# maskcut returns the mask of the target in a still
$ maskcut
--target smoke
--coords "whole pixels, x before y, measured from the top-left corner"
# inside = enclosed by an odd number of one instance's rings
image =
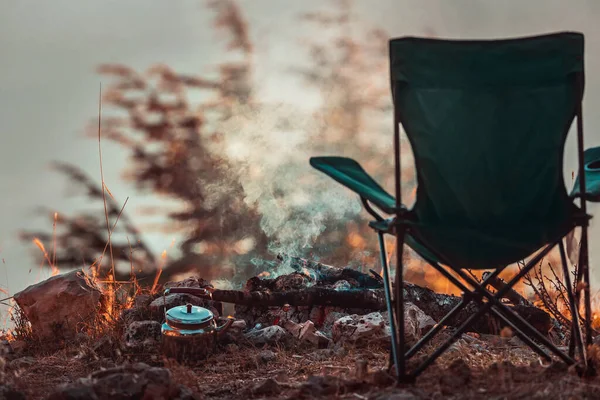
[[[240,180],[245,196],[244,201],[256,207],[261,216],[260,227],[269,239],[268,251],[273,255],[282,254],[300,256],[310,251],[326,228],[328,220],[346,218],[357,215],[361,210],[360,201],[347,190],[310,167],[309,158],[315,154],[311,141],[317,128],[317,122],[313,116],[287,104],[246,107],[236,111],[235,116],[224,122],[220,128],[225,134],[223,151],[235,169],[234,173]],[[276,275],[291,272],[290,266],[283,266],[277,271],[270,271]]]

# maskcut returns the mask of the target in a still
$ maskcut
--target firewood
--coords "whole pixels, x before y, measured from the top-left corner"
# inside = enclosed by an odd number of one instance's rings
[[[349,308],[359,308],[367,310],[380,311],[386,310],[385,298],[383,289],[354,289],[340,291],[324,287],[314,286],[305,289],[276,292],[264,291],[214,290],[211,295],[212,300],[227,303],[258,307],[263,306],[280,307],[285,305],[298,306],[329,306]],[[421,309],[435,320],[438,321],[461,301],[461,297],[437,293],[414,284],[406,283],[404,293],[405,301],[411,302]],[[511,308],[542,333],[548,333],[552,325],[550,316],[542,310],[531,306],[519,305]],[[488,333],[497,334],[503,326],[496,318],[490,315],[486,315],[473,325],[473,330],[482,333]],[[477,305],[472,303],[467,306],[454,318],[447,322],[449,326],[457,326],[469,316],[477,311]]]
[[[361,288],[382,288],[382,279],[373,277],[371,274],[367,274],[349,267],[344,268],[340,268],[301,258],[284,255],[278,255],[278,258],[281,262],[289,264],[290,267],[299,272],[307,273],[313,279],[323,284],[332,284],[340,280],[349,280],[356,281]]]

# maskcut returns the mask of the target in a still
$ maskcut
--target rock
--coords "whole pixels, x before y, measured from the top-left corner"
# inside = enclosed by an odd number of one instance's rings
[[[241,332],[245,330],[247,326],[247,324],[245,320],[235,320],[232,324],[230,328],[230,330],[237,330]]]
[[[310,320],[300,324],[290,321],[286,321],[284,324],[284,328],[293,336],[303,342],[311,343],[319,348],[326,348],[330,341],[324,334],[316,329],[314,323]]]
[[[24,290],[15,294],[14,299],[31,324],[33,333],[40,338],[53,340],[73,338],[82,324],[90,321],[98,314],[102,292],[82,270],[75,270],[70,272],[52,277],[42,282],[28,287]]]
[[[257,384],[252,390],[252,394],[256,396],[275,396],[281,394],[283,390],[282,386],[278,382],[271,378],[264,381]]]
[[[272,344],[283,343],[287,341],[291,338],[290,334],[284,329],[277,325],[275,325],[260,329],[254,329],[245,334],[245,338],[253,344],[256,345]]]
[[[198,398],[192,394],[190,389],[178,384],[173,381],[170,370],[163,368],[151,367],[145,364],[139,363],[94,372],[88,377],[60,387],[46,399],[48,400],[101,399],[142,399],[165,400],[169,399],[178,400],[193,400]]]
[[[153,299],[153,296],[146,294],[140,294],[135,297],[131,308],[124,309],[121,313],[120,317],[124,324],[128,325],[136,321],[144,321],[148,320],[153,319],[153,316],[149,306]]]
[[[14,389],[9,385],[4,384],[0,384],[0,400],[26,400],[26,398],[24,394]]]
[[[336,320],[332,327],[332,337],[334,342],[347,341],[356,343],[365,341],[387,343],[391,334],[389,323],[389,318],[387,312],[375,312],[365,315],[348,315]],[[405,338],[408,343],[418,340],[423,334],[436,324],[434,320],[412,303],[405,303]]]
[[[299,389],[299,395],[305,398],[314,398],[322,396],[330,396],[340,391],[343,386],[343,382],[339,378],[331,376],[315,376],[313,375],[308,378],[305,383],[302,384]]]
[[[160,296],[150,303],[149,308],[153,318],[162,321],[164,318],[165,303],[167,310],[177,306],[182,306],[189,303],[195,306],[203,307],[209,309],[214,314],[215,318],[218,318],[220,314],[214,306],[215,302],[207,300],[189,294],[175,293],[164,296]]]
[[[133,304],[133,308],[147,308],[152,301],[154,297],[148,294],[138,294],[134,299]]]
[[[374,341],[381,338],[388,338],[390,334],[389,329],[386,325],[383,317],[380,312],[375,312],[361,316],[355,314],[341,318],[334,323],[332,330],[332,335],[334,342],[347,341],[354,342],[358,342],[364,339],[369,339],[369,341]]]
[[[138,321],[130,324],[125,331],[123,339],[126,348],[133,351],[149,351],[151,352],[159,350],[161,339],[161,323],[154,321]]]
[[[321,330],[325,335],[331,336],[332,327],[337,320],[344,317],[349,315],[348,313],[339,311],[333,311],[325,310],[325,318]]]
[[[344,280],[339,280],[333,285],[333,289],[337,291],[344,291],[349,290],[353,287],[352,286],[348,281]]]
[[[220,337],[219,342],[223,344],[234,344],[239,342],[243,337],[243,333],[247,326],[246,321],[242,320],[235,320],[232,324],[228,330]],[[221,325],[226,321],[219,321],[219,325]]]
[[[277,357],[276,353],[270,350],[262,350],[258,355],[258,360],[263,363],[268,363],[274,361]]]
[[[410,302],[405,302],[405,325],[411,325],[414,329],[416,338],[419,338],[434,326],[436,325],[436,321],[424,312],[418,307],[414,304]],[[387,317],[387,313],[385,313],[386,319]]]

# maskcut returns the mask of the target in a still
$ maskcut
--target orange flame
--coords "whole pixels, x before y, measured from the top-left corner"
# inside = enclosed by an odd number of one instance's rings
[[[260,273],[257,276],[257,277],[262,278],[268,278],[271,274],[271,273],[267,271],[264,271]]]
[[[165,250],[164,250],[161,255],[161,257],[162,261],[159,267],[152,286],[151,291],[152,294],[155,294],[159,279],[162,273],[162,271],[166,262],[167,255],[167,251]]]

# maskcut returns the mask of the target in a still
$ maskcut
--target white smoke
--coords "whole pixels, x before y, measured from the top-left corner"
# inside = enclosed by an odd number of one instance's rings
[[[270,239],[269,249],[273,255],[282,253],[294,256],[312,247],[326,227],[324,222],[331,217],[338,219],[356,215],[361,211],[360,202],[352,193],[308,165],[309,158],[314,155],[313,146],[310,139],[318,127],[313,117],[289,105],[280,104],[237,110],[236,114],[219,127],[225,134],[224,152],[236,169],[245,193],[245,200],[248,204],[256,205],[261,215],[261,228]],[[290,272],[282,269],[275,274]]]

